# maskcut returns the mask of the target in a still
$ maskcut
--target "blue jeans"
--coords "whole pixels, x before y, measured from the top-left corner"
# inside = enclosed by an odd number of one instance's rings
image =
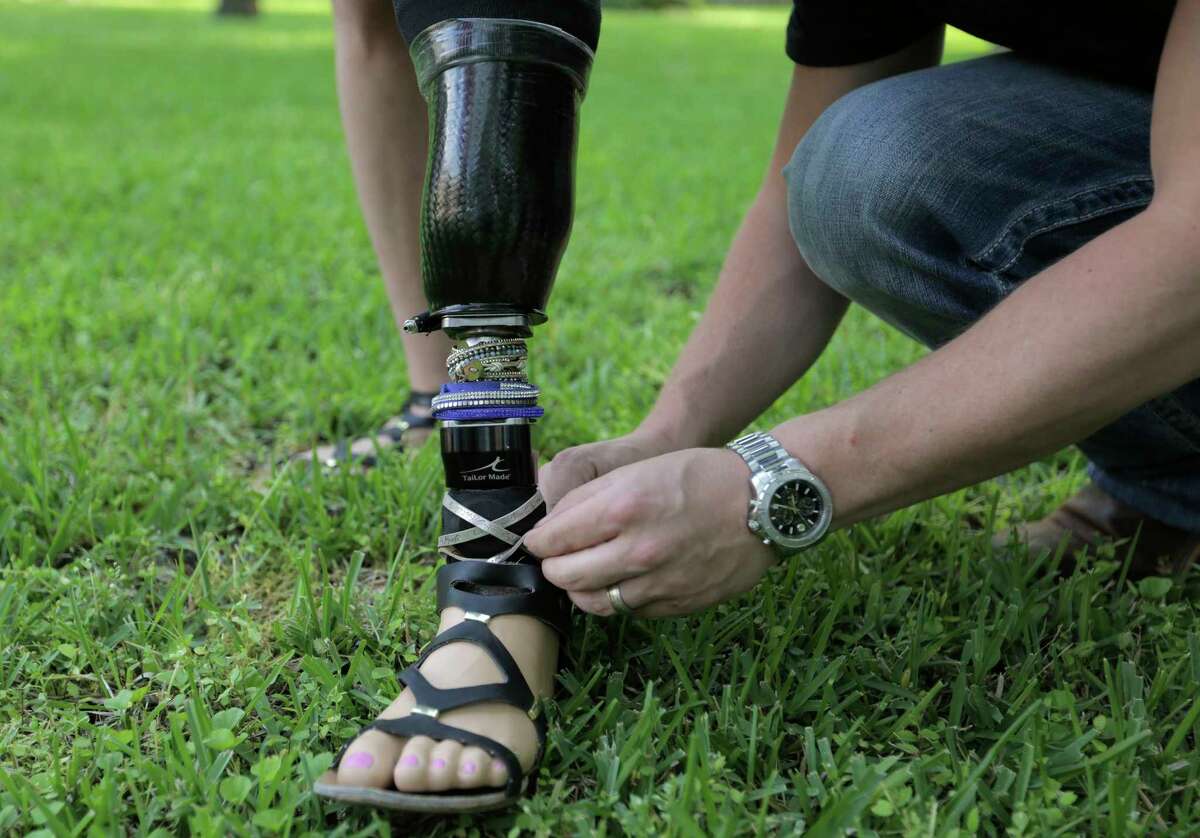
[[[1147,206],[1154,192],[1149,162],[1150,92],[1094,80],[1006,54],[897,76],[856,90],[832,105],[808,131],[784,172],[788,183],[790,228],[806,262],[828,285],[929,347],[939,347],[976,321],[1024,281]],[[1090,462],[1090,475],[1102,489],[1144,514],[1180,528],[1200,532],[1200,380],[1139,407],[1078,444]],[[1131,323],[1129,328],[1154,328],[1152,323]]]

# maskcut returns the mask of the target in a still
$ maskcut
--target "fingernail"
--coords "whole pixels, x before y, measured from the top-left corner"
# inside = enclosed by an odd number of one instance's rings
[[[401,761],[402,765],[414,767],[418,766],[420,762],[419,758],[415,755],[410,754],[405,756]]]
[[[370,768],[375,762],[373,755],[365,752],[354,752],[345,759],[345,765],[354,768]]]
[[[444,768],[447,764],[445,760],[440,758],[432,760],[431,765],[434,768]]]
[[[476,763],[470,762],[464,762],[461,766],[462,773],[470,775],[475,773],[477,769]]]

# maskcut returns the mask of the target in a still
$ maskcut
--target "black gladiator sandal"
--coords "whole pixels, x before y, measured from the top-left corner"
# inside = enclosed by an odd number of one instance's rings
[[[437,635],[421,654],[419,660],[400,674],[400,681],[411,690],[416,703],[408,715],[397,719],[375,719],[350,741],[373,729],[398,737],[426,736],[479,747],[506,765],[509,779],[505,789],[490,788],[473,791],[413,792],[338,784],[336,774],[349,744],[340,751],[332,770],[313,786],[316,794],[335,800],[414,812],[468,813],[503,807],[534,790],[535,769],[525,775],[515,754],[489,737],[447,725],[439,720],[440,714],[477,703],[496,702],[512,705],[528,715],[535,727],[539,745],[535,766],[541,761],[547,729],[534,695],[511,654],[486,625],[497,615],[526,615],[540,620],[565,639],[569,623],[569,602],[565,594],[546,580],[536,559],[522,549],[524,536],[545,513],[545,504],[536,484],[537,471],[531,440],[532,418],[513,416],[503,418],[442,420],[441,449],[447,484],[442,504],[442,532],[437,545],[448,562],[437,573],[439,612],[451,606],[464,610],[464,621]],[[470,642],[485,648],[505,677],[502,683],[441,689],[432,686],[419,670],[434,650],[453,642]],[[455,408],[463,402],[462,392],[450,386],[434,402],[439,417],[484,408]],[[489,409],[502,412],[535,412],[541,408],[503,406]],[[513,369],[523,360],[523,352],[509,357]],[[451,358],[465,357],[466,349],[457,347]]]
[[[537,564],[494,564],[482,561],[459,561],[446,564],[438,573],[438,608],[458,607],[464,611],[464,621],[441,633],[425,648],[416,664],[404,670],[398,678],[412,691],[417,702],[407,716],[394,719],[378,719],[366,726],[341,750],[332,769],[314,785],[315,794],[345,802],[404,811],[436,813],[472,813],[507,807],[522,796],[536,791],[537,770],[544,752],[547,731],[539,700],[535,697],[510,653],[487,626],[493,616],[516,614],[536,617],[565,638],[570,623],[564,594],[545,580]],[[336,769],[350,744],[371,728],[404,739],[421,735],[437,740],[449,740],[480,748],[506,765],[509,779],[504,789],[453,790],[444,792],[402,792],[397,790],[340,785],[336,781]],[[439,722],[441,713],[484,702],[504,703],[524,711],[535,727],[539,745],[532,769],[524,774],[515,753],[488,737]],[[505,682],[445,689],[431,686],[418,669],[435,649],[454,642],[470,642],[485,648],[505,677]],[[474,592],[488,588],[507,592],[488,594]]]
[[[353,465],[366,470],[378,465],[380,455],[386,453],[402,453],[409,442],[408,437],[413,430],[433,430],[436,426],[436,419],[431,415],[422,415],[413,412],[412,407],[431,407],[435,393],[410,391],[398,415],[389,420],[373,434],[355,439],[344,439],[333,445],[320,446],[297,453],[290,458],[291,462],[315,464],[326,470],[333,470],[348,465]]]

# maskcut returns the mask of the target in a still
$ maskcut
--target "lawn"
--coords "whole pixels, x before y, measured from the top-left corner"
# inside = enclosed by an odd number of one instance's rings
[[[579,620],[561,676],[541,793],[516,810],[477,820],[408,820],[327,805],[308,790],[344,740],[397,694],[396,667],[409,664],[436,622],[431,592],[441,469],[434,445],[369,474],[308,482],[288,472],[260,495],[246,475],[300,443],[373,427],[395,411],[406,385],[397,341],[355,202],[334,101],[328,14],[324,4],[274,1],[254,24],[215,22],[205,2],[0,3],[0,833],[81,834],[591,834],[667,835],[816,834],[1127,834],[1200,831],[1200,578],[1128,582],[1119,555],[1101,555],[1061,581],[1045,564],[1000,561],[989,549],[989,530],[1048,510],[1082,481],[1079,459],[1068,452],[1007,478],[860,526],[770,576],[753,595],[692,619],[664,622]],[[543,453],[630,429],[647,408],[706,298],[726,245],[759,179],[790,70],[782,51],[783,9],[609,16],[583,119],[576,229],[545,326],[531,345],[550,416],[538,430]],[[774,406],[762,425],[845,397],[920,356],[919,348],[862,312],[854,312],[817,368]],[[978,53],[980,44],[955,36],[951,58]]]

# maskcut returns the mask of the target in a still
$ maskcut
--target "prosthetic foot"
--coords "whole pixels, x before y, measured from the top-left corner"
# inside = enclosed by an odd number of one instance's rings
[[[414,65],[430,112],[431,140],[422,218],[422,271],[430,310],[412,319],[406,328],[422,333],[442,328],[455,343],[448,364],[450,382],[434,400],[446,477],[440,548],[447,562],[437,574],[442,630],[414,664],[399,675],[407,692],[341,752],[334,768],[314,787],[317,794],[341,800],[409,811],[468,812],[505,806],[533,789],[546,734],[539,701],[550,693],[558,642],[569,626],[566,596],[546,581],[535,558],[522,549],[523,536],[546,512],[538,489],[530,428],[543,415],[536,388],[526,379],[527,339],[545,317],[545,305],[570,231],[578,112],[593,54],[585,44],[557,28],[532,22],[494,19],[458,19],[432,25],[411,43]]]

